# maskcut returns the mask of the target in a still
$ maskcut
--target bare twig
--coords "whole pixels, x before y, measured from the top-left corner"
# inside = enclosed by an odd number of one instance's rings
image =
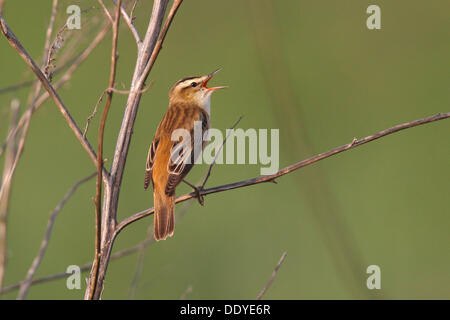
[[[19,90],[26,87],[31,86],[34,82],[34,80],[28,80],[17,84],[6,87],[0,89],[0,94],[4,94],[5,93]]]
[[[256,300],[261,300],[262,297],[271,285],[281,265],[285,259],[287,255],[287,252],[284,252],[281,257],[272,274],[271,277],[268,282],[256,298]]]
[[[93,276],[90,282],[89,291],[89,299],[92,299],[94,294],[97,283],[97,277],[99,265],[101,246],[101,208],[103,161],[103,147],[104,131],[107,117],[110,107],[112,101],[113,93],[112,91],[108,91],[108,97],[103,112],[98,134],[97,167],[96,195],[95,200],[95,233],[96,231],[95,244],[94,271]],[[113,88],[115,83],[117,60],[117,50],[118,36],[120,17],[121,0],[119,0],[116,6],[113,28],[111,62],[109,82],[108,88]]]
[[[181,4],[183,0],[174,0],[174,1],[163,28],[156,43],[149,60],[145,68],[140,77],[137,85],[139,89],[142,87],[148,76],[162,48],[162,43],[163,43],[168,30],[178,9]]]
[[[210,164],[206,175],[202,184],[200,188],[200,190],[204,189],[205,186],[210,176],[212,169],[216,162],[219,155],[222,150],[224,145],[228,138],[231,133],[231,130],[234,129],[241,120],[243,116],[240,116],[239,118],[230,129],[229,133],[228,134],[224,139],[219,149],[215,155],[215,156],[212,163]]]
[[[124,20],[128,26],[137,44],[138,48],[139,49],[142,43],[138,30],[136,28],[133,23],[134,17],[133,18],[134,11],[137,1],[133,5],[130,16],[128,16],[127,12],[123,6],[121,6],[121,14]],[[113,0],[114,3],[117,4],[117,0]]]
[[[3,195],[0,198],[0,289],[3,285],[3,281],[6,267],[7,253],[7,248],[6,244],[7,238],[6,234],[7,230],[7,217],[9,205],[9,201],[11,188],[12,183],[9,183],[3,187],[5,188]],[[2,181],[10,171],[16,157],[17,151],[17,143],[16,139],[12,139],[7,146],[7,152],[4,164],[3,177]],[[11,103],[11,113],[10,126],[9,131],[13,131],[17,124],[19,112],[19,101],[15,98]],[[0,186],[4,184],[0,180]]]
[[[131,21],[134,21],[135,18],[134,13],[136,7],[138,2],[138,0],[135,0],[131,9],[130,13]]]
[[[114,20],[109,11],[106,7],[103,1],[104,0],[98,0],[99,3],[103,9],[104,12],[111,24],[114,24]]]
[[[83,132],[83,136],[86,137],[87,132],[89,128],[90,123],[92,119],[96,114],[98,109],[98,106],[103,99],[104,95],[107,93],[112,92],[124,95],[127,95],[131,93],[131,90],[120,90],[113,88],[108,88],[103,91],[94,108],[92,113],[89,116],[86,123],[85,128]],[[142,90],[138,91],[141,93],[144,93],[148,91],[153,83],[152,81],[152,83]]]
[[[62,47],[65,40],[63,36],[63,34],[67,29],[67,24],[65,24],[58,32],[50,48],[49,47],[49,52],[47,58],[47,60],[43,68],[44,73],[49,81],[50,82],[52,82],[53,76],[54,71],[56,70],[56,65],[55,67],[54,63],[56,59],[55,56],[58,51]]]
[[[97,101],[97,103],[96,103],[92,113],[88,116],[87,120],[83,133],[83,137],[86,137],[90,124],[91,121],[97,113],[98,107],[101,102],[102,102],[103,98],[106,93],[106,89],[105,91],[103,91],[101,95]]]
[[[43,258],[49,243],[53,226],[57,216],[65,204],[68,200],[75,192],[80,185],[88,181],[98,174],[96,172],[79,181],[71,188],[60,202],[52,212],[48,221],[47,228],[44,238],[41,243],[40,249],[37,255],[33,261],[27,273],[25,280],[21,282],[19,294],[17,299],[22,301],[25,297],[32,282],[33,277],[37,270]]]
[[[131,93],[133,91],[129,90],[121,90],[114,88],[108,88],[104,91],[110,92],[119,93],[117,94],[127,95]],[[142,94],[148,91],[151,87],[153,83],[152,81],[150,84],[143,89],[142,90],[138,90],[137,93]]]
[[[436,115],[421,119],[397,125],[361,139],[354,140],[349,143],[293,164],[271,175],[260,176],[250,179],[206,189],[200,191],[201,196],[230,190],[267,182],[272,182],[274,179],[292,172],[301,168],[337,154],[360,146],[364,144],[394,133],[410,128],[429,123],[445,119],[450,118],[450,112],[446,113],[440,113]],[[154,213],[154,207],[135,214],[123,220],[117,225],[116,232],[118,234],[127,226],[134,222],[150,215]],[[192,192],[176,198],[175,202],[178,203],[197,197],[197,192]]]

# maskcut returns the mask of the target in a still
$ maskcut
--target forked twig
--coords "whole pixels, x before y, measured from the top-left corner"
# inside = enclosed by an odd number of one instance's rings
[[[243,117],[244,116],[240,116],[239,118],[230,129],[231,129],[228,133],[228,134],[224,139],[219,149],[215,155],[215,156],[212,163],[210,164],[206,175],[202,184],[200,188],[200,190],[204,189],[205,186],[210,176],[212,169],[216,162],[219,155],[222,150],[224,145],[226,142],[228,138],[231,133],[231,130],[234,129],[241,120]]]
[[[134,18],[133,16],[137,1],[136,1],[133,6],[129,17],[124,7],[122,5],[121,8],[121,14],[124,20],[128,26],[137,44],[138,49],[139,49],[142,43],[138,30],[136,28],[133,23]],[[113,0],[114,3],[117,4],[117,0]]]
[[[104,90],[101,95],[96,104],[94,107],[93,112],[88,116],[84,131],[83,132],[83,136],[86,137],[87,132],[89,128],[90,123],[92,119],[96,114],[98,109],[98,106],[103,99],[104,95],[107,93],[112,92],[124,95],[130,94],[132,90],[122,90],[116,89],[111,87]],[[151,82],[147,87],[142,90],[139,90],[139,93],[143,93],[147,92],[150,88],[152,86],[153,82]]]

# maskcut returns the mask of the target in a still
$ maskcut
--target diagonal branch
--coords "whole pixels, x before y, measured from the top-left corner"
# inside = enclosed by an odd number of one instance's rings
[[[278,271],[285,259],[287,255],[287,252],[284,252],[281,257],[274,270],[268,282],[256,298],[256,300],[261,300],[262,297],[266,292],[271,285]]]
[[[212,169],[215,164],[217,160],[217,158],[222,150],[225,143],[229,137],[230,133],[231,135],[231,130],[234,129],[241,120],[243,116],[240,116],[239,118],[230,129],[231,129],[228,134],[224,139],[212,162],[209,166],[207,173],[200,188],[200,189],[204,189],[205,186],[210,176]]]
[[[136,5],[136,1],[133,6],[133,8],[131,12],[131,16],[128,15],[124,7],[122,5],[121,8],[121,14],[124,20],[128,26],[137,44],[138,48],[139,49],[142,43],[138,30],[136,28],[133,23],[133,12]],[[113,0],[114,3],[117,4],[117,0]]]
[[[367,143],[383,137],[406,129],[433,122],[445,119],[450,118],[450,112],[446,113],[440,113],[436,115],[421,119],[397,125],[361,139],[353,139],[353,141],[349,143],[309,158],[286,167],[271,175],[260,176],[250,179],[206,189],[200,191],[200,195],[207,195],[230,190],[267,182],[273,182],[273,180],[277,178],[314,163],[342,152],[355,148]],[[123,220],[118,224],[115,232],[118,234],[126,227],[132,223],[154,213],[154,207],[135,214]],[[181,196],[174,201],[178,203],[194,198],[198,196],[196,192],[192,192]]]

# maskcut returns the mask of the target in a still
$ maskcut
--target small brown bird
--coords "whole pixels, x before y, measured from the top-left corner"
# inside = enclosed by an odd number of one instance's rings
[[[206,145],[203,141],[199,143],[194,143],[194,126],[196,120],[201,122],[202,138],[204,132],[210,128],[210,101],[213,91],[227,87],[207,87],[207,83],[219,69],[207,75],[203,76],[186,77],[176,82],[169,92],[169,108],[158,126],[148,153],[144,186],[146,190],[151,180],[153,185],[154,203],[154,238],[158,241],[173,235],[174,229],[174,217],[175,189],[191,169],[196,160],[194,156],[201,154],[193,149],[199,146],[203,149]],[[183,129],[188,131],[191,138],[188,143],[189,148],[185,148],[186,142],[181,138],[173,140],[172,135],[176,129]]]

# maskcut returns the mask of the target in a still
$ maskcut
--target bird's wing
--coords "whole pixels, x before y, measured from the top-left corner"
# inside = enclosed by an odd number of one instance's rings
[[[189,139],[180,138],[179,140],[174,142],[171,151],[171,155],[167,169],[169,174],[165,190],[165,194],[172,195],[175,191],[176,187],[189,172],[196,161],[195,156],[199,156],[204,145],[202,140],[204,132],[209,128],[209,116],[205,110],[198,108],[196,114],[192,119],[191,123],[188,124],[188,130],[190,135]],[[201,121],[201,135],[196,136],[194,133],[194,128],[195,121]],[[195,147],[200,148],[200,150],[194,150]],[[199,141],[195,141],[195,139],[202,139]]]
[[[157,150],[160,139],[160,137],[156,135],[155,136],[149,149],[146,164],[146,168],[144,184],[144,189],[147,189],[149,185],[152,180],[152,174],[153,166],[155,161],[156,151]]]
[[[156,132],[151,145],[149,149],[146,164],[146,169],[144,183],[144,189],[147,189],[151,180],[153,184],[152,173],[156,158],[159,143],[164,134],[164,132],[168,130],[171,123],[175,117],[176,113],[173,109],[169,108],[165,115],[163,117],[157,128]]]

